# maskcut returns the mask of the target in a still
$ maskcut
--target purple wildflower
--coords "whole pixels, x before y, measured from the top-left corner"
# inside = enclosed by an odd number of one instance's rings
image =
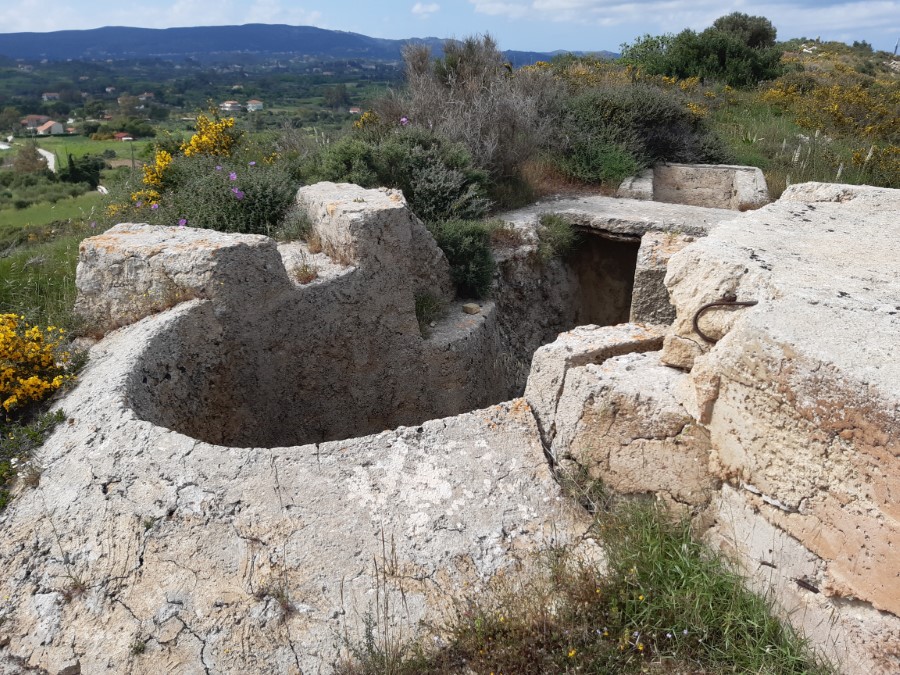
[[[143,202],[142,201],[138,201],[135,203],[135,207],[137,208],[141,208],[143,204]]]
[[[250,161],[248,165],[251,166],[255,166],[256,164],[256,162],[254,161]]]
[[[403,116],[400,118],[400,122],[401,126],[407,126],[409,123],[409,119],[407,116]]]
[[[229,175],[229,179],[232,181],[236,181],[237,180],[237,176],[236,172],[231,172]]]
[[[221,171],[223,167],[220,165],[216,165],[215,168],[216,171]]]
[[[181,228],[183,228],[186,226],[187,220],[186,218],[183,218],[179,219],[178,223]]]
[[[244,198],[245,194],[244,192],[237,188],[232,188],[232,191],[235,196],[238,200],[242,200]]]
[[[91,221],[90,226],[92,228],[96,228],[97,224],[96,221]]]
[[[151,209],[153,210],[157,210],[159,208],[159,204],[157,203],[155,203],[151,205]]]

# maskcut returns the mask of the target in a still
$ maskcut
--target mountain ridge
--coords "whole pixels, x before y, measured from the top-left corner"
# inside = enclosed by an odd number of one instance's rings
[[[306,26],[255,23],[242,25],[182,27],[156,29],[116,26],[79,30],[68,30],[39,33],[34,32],[0,33],[0,55],[15,59],[88,60],[192,57],[207,60],[232,54],[285,55],[316,57],[324,59],[361,59],[385,61],[400,61],[403,46],[411,43],[429,45],[434,53],[440,54],[445,40],[435,37],[399,39],[375,38],[357,33]],[[510,50],[503,52],[515,66],[549,58],[566,50],[551,52]],[[613,52],[591,52],[606,57],[616,56]]]

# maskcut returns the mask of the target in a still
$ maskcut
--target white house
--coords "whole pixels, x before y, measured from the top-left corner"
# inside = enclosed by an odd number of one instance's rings
[[[262,101],[253,99],[247,101],[246,108],[250,112],[262,110],[264,106]]]
[[[60,135],[66,132],[62,124],[54,120],[50,120],[45,123],[37,127],[36,131],[38,135]]]
[[[240,112],[242,108],[241,104],[237,101],[232,100],[228,100],[220,104],[219,107],[222,112]]]

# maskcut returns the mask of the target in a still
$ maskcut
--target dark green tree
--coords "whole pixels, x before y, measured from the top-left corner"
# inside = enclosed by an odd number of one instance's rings
[[[326,88],[324,92],[324,103],[328,108],[336,109],[350,104],[350,97],[346,85],[342,83]]]
[[[20,128],[21,113],[17,108],[10,106],[6,106],[0,113],[0,132],[6,133],[11,132]]]
[[[67,164],[60,169],[57,175],[59,180],[72,183],[86,183],[90,185],[91,189],[95,189],[99,185],[101,172],[107,164],[101,155],[87,155],[76,158],[69,152]]]
[[[769,48],[775,45],[777,32],[771,21],[764,17],[758,16],[751,16],[738,12],[733,13],[719,18],[714,21],[712,28],[738,38],[747,46],[754,49]]]

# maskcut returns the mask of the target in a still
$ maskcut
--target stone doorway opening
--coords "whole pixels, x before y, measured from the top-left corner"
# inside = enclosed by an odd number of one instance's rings
[[[573,324],[565,330],[580,325],[594,324],[600,326],[613,325],[629,321],[640,240],[640,237],[613,236],[584,228],[579,230],[579,242],[576,248],[564,261],[576,278],[576,293]]]

